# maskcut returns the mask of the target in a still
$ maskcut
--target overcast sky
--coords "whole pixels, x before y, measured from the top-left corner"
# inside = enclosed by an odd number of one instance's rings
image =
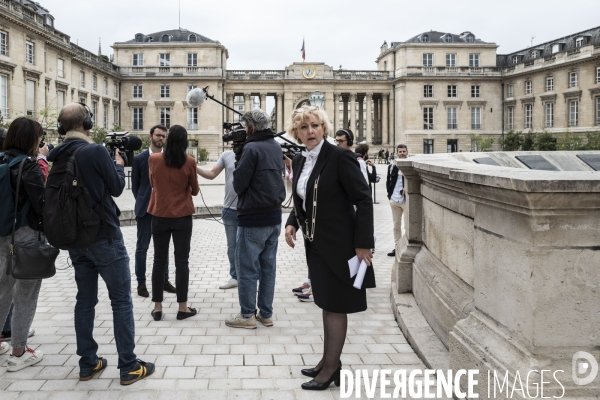
[[[231,1],[181,0],[181,27],[221,42],[229,50],[228,69],[283,69],[294,62],[302,62],[300,48],[305,37],[307,62],[323,62],[336,68],[341,65],[345,69],[376,69],[375,60],[382,42],[403,41],[425,31],[434,30],[458,34],[470,30],[479,39],[499,45],[498,54],[509,53],[529,46],[533,38],[534,45],[600,25],[600,0],[587,0],[571,3],[561,0],[453,0],[403,1],[397,0],[347,0],[343,1],[317,0],[288,1],[284,0]],[[112,54],[111,44],[132,39],[138,31],[145,34],[179,28],[178,0],[114,0],[92,1],[38,0],[55,18],[55,28],[71,36],[71,41],[95,53],[101,37],[103,54]]]

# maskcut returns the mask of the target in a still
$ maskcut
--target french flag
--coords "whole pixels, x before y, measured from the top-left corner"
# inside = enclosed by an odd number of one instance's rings
[[[305,59],[305,44],[304,39],[303,37],[303,42],[301,50],[302,54],[302,58],[304,62]]]

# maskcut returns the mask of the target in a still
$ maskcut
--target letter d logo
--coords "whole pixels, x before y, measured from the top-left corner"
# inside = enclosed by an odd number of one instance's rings
[[[583,351],[579,351],[573,355],[572,362],[572,377],[575,384],[581,386],[586,385],[592,382],[597,377],[599,368],[598,363],[594,357],[588,353]],[[589,374],[585,378],[580,376],[587,374],[585,373]]]

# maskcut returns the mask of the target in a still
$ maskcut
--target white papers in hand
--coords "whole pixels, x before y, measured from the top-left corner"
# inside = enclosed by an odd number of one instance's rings
[[[348,261],[349,269],[351,278],[356,275],[355,281],[353,285],[355,288],[360,289],[362,285],[367,268],[366,261],[360,261],[357,256],[355,256]]]
[[[354,256],[354,257],[348,260],[349,269],[351,278],[355,276],[357,273],[359,269],[360,264],[359,260],[357,256]]]
[[[361,289],[362,285],[366,273],[367,267],[367,263],[363,260],[362,260],[359,267],[353,286],[358,289]]]

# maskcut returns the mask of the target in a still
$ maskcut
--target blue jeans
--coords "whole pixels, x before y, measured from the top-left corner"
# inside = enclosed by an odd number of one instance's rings
[[[280,234],[281,224],[263,227],[238,227],[236,239],[236,265],[238,281],[238,293],[241,313],[246,319],[255,314],[257,306],[262,316],[269,319],[273,313],[273,303],[276,273],[276,257],[278,245],[278,238]],[[257,303],[257,283],[260,279]]]
[[[93,337],[95,306],[98,302],[98,275],[102,277],[107,287],[113,313],[113,330],[118,353],[118,367],[121,371],[121,376],[126,375],[136,364],[134,323],[133,306],[131,295],[131,280],[129,264],[129,258],[122,238],[113,239],[113,244],[109,244],[106,239],[100,239],[87,248],[68,251],[74,268],[77,291],[75,313],[75,326],[77,346],[77,354],[81,357],[79,363],[81,376],[89,375],[98,362],[98,345]]]
[[[224,224],[227,242],[227,253],[230,264],[230,274],[231,278],[237,280],[237,276],[235,264],[235,260],[236,238],[238,222],[237,216],[237,212],[235,209],[227,208],[223,208],[221,215],[223,224]]]
[[[147,213],[141,217],[136,217],[137,227],[137,240],[135,256],[135,272],[138,283],[146,283],[146,267],[147,253],[151,238],[151,233],[152,214]],[[168,275],[168,258],[165,267],[165,273],[164,278],[165,282],[169,282]]]

